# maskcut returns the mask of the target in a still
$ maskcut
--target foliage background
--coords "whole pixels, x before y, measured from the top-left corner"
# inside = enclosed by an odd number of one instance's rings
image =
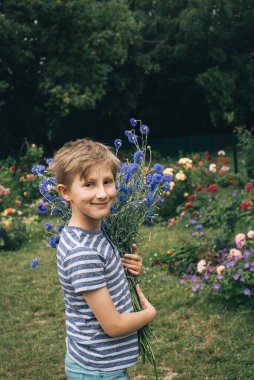
[[[103,141],[111,141],[123,127],[130,116],[136,115],[152,124],[152,138],[176,135],[192,135],[218,133],[230,133],[235,125],[244,124],[251,127],[254,113],[253,82],[254,66],[252,44],[254,36],[254,9],[252,0],[219,1],[183,0],[176,1],[153,0],[92,0],[34,0],[6,0],[0,6],[0,95],[1,155],[16,154],[25,136],[31,142],[46,145],[50,152],[69,139],[87,135]]]

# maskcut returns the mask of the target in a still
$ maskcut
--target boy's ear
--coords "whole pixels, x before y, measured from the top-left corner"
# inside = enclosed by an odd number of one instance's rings
[[[62,197],[67,201],[71,201],[71,197],[68,190],[66,186],[62,184],[58,184],[57,186],[57,190]]]

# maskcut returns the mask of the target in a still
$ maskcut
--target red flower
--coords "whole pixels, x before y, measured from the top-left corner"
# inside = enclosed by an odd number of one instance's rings
[[[197,190],[198,192],[202,190],[203,188],[203,186],[202,185],[198,185],[196,188],[196,192]]]
[[[15,205],[19,206],[20,204],[21,206],[21,201],[20,200],[16,200],[15,203]]]
[[[15,172],[15,166],[13,165],[11,165],[9,169],[11,173],[12,172]]]
[[[196,216],[198,214],[196,210],[193,210],[191,214],[193,215],[191,216]]]
[[[207,187],[207,191],[213,193],[211,192],[215,192],[218,191],[219,187],[217,184],[211,184]]]
[[[229,157],[217,157],[217,162],[219,162],[224,165],[228,165],[230,160]]]
[[[250,209],[252,206],[252,202],[248,200],[244,201],[243,200],[240,204],[240,208],[244,210]]]
[[[249,182],[245,184],[245,190],[248,191],[251,189],[252,189],[252,183]]]
[[[209,151],[205,151],[204,153],[208,161],[212,160],[211,159],[211,153],[210,155]]]
[[[186,203],[184,208],[187,209],[193,206],[194,205],[190,202],[189,202],[187,203]]]
[[[187,199],[190,201],[194,200],[196,197],[196,195],[195,194],[191,194],[190,197],[189,195]]]

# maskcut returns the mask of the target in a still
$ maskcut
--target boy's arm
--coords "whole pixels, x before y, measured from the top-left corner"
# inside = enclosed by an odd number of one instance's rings
[[[91,291],[84,292],[83,294],[90,308],[93,312],[96,318],[103,329],[109,336],[114,337],[121,336],[138,330],[155,319],[156,314],[156,310],[145,297],[139,285],[137,285],[136,288],[143,311],[121,314],[120,314],[114,305],[106,287]]]

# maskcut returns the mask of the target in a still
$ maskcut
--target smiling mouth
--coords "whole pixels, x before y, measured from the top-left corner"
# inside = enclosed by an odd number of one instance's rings
[[[108,202],[104,202],[102,203],[91,203],[92,205],[96,205],[100,206],[108,204]]]

